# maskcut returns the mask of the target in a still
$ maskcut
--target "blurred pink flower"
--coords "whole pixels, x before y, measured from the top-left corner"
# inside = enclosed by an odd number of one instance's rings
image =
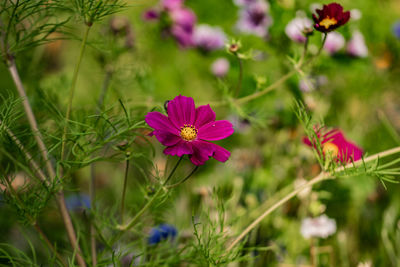
[[[320,216],[315,218],[305,218],[302,222],[300,231],[303,237],[308,239],[309,238],[313,237],[320,238],[326,238],[331,235],[333,235],[336,231],[336,223],[334,219],[329,218],[324,214]]]
[[[325,131],[325,127],[316,131],[317,137],[321,140],[319,140],[322,147],[322,151],[325,157],[327,154],[336,159],[335,160],[343,163],[347,163],[361,159],[363,152],[361,148],[346,139],[341,130],[335,129],[329,131]],[[302,139],[306,145],[316,147],[316,140],[311,141],[306,137]]]
[[[162,7],[166,9],[171,10],[179,8],[181,8],[183,5],[184,0],[162,0],[161,3]]]
[[[193,38],[193,41],[194,45],[206,51],[211,51],[223,48],[227,39],[225,34],[223,30],[219,27],[213,27],[209,25],[203,24],[199,25],[194,28]]]
[[[345,39],[344,39],[343,35],[337,32],[329,32],[327,36],[326,41],[324,45],[324,50],[331,54],[331,55],[337,52],[344,47],[345,43]]]
[[[303,43],[306,41],[306,37],[303,33],[304,30],[312,27],[312,21],[309,19],[305,17],[297,17],[295,18],[289,22],[285,28],[285,32],[288,37],[292,40],[296,42]]]
[[[184,154],[188,155],[192,163],[196,165],[203,165],[211,157],[219,161],[224,162],[230,157],[230,152],[220,146],[207,141],[214,141],[223,139],[233,134],[234,130],[232,124],[226,120],[222,120],[216,121],[215,113],[208,104],[195,108],[194,100],[192,98],[179,95],[167,103],[167,111],[168,117],[159,112],[150,112],[146,115],[145,120],[148,125],[154,129],[151,135],[155,135],[158,141],[168,147],[164,149],[164,154],[169,155],[175,155],[181,158]]]
[[[361,32],[357,31],[355,31],[352,35],[351,39],[350,40],[347,45],[347,51],[350,55],[355,57],[359,57],[363,58],[368,56],[368,49],[365,42],[364,37]]]
[[[236,26],[239,31],[245,33],[252,34],[256,35],[260,37],[266,37],[268,34],[268,28],[272,23],[272,19],[268,13],[269,9],[269,4],[263,0],[259,0],[250,3],[244,6],[240,11],[240,16]]]
[[[229,71],[230,65],[229,61],[225,58],[218,58],[213,62],[211,66],[211,73],[217,77],[224,77],[227,73]]]

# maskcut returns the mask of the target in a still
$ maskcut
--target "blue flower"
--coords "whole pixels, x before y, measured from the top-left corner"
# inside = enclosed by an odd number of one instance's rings
[[[152,228],[149,234],[148,240],[148,244],[150,245],[154,245],[162,241],[169,239],[173,239],[175,238],[177,234],[177,230],[174,226],[167,224],[162,224],[157,227]]]
[[[392,28],[394,36],[399,39],[400,39],[400,21],[396,21],[398,22],[394,23]]]
[[[78,211],[86,209],[90,209],[91,205],[90,197],[88,195],[84,194],[75,194],[69,196],[65,198],[67,209],[70,211]]]

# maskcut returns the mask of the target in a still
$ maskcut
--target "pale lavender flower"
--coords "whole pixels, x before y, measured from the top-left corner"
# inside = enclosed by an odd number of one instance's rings
[[[258,0],[243,7],[240,11],[240,17],[236,25],[238,30],[243,33],[253,34],[262,37],[266,37],[268,34],[268,28],[272,23],[272,19],[268,13],[269,9],[269,4],[262,0]]]
[[[306,28],[311,28],[313,24],[313,22],[309,19],[305,17],[297,17],[295,18],[289,22],[285,28],[285,32],[288,37],[292,40],[296,42],[303,43],[307,40],[303,32]]]
[[[327,238],[328,236],[333,235],[336,231],[336,223],[334,219],[329,218],[324,214],[320,216],[315,218],[306,218],[302,221],[301,230],[300,230],[303,237],[308,239],[309,238],[313,237],[320,238]]]
[[[345,39],[344,39],[343,35],[337,32],[331,32],[329,33],[328,33],[324,47],[324,50],[331,54],[331,55],[337,52],[344,47],[345,43]]]
[[[233,0],[234,4],[238,6],[245,6],[258,1],[259,0]]]
[[[357,31],[355,31],[352,35],[352,36],[350,40],[347,45],[347,52],[352,56],[359,57],[363,58],[368,56],[368,49],[365,42],[364,37],[361,32]]]
[[[194,45],[206,51],[211,51],[223,48],[227,39],[225,34],[223,30],[219,27],[213,27],[209,25],[203,24],[195,27],[194,30],[193,37],[193,41]]]
[[[217,77],[224,77],[227,73],[229,71],[230,65],[229,61],[225,58],[218,58],[213,62],[211,66],[211,73]]]

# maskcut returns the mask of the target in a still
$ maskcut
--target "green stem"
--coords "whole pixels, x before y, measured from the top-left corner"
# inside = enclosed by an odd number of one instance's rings
[[[192,171],[190,174],[180,181],[174,184],[170,185],[166,185],[166,188],[169,189],[174,188],[185,182],[187,180],[196,172],[199,167],[200,166],[196,166]]]
[[[126,162],[125,171],[123,187],[122,195],[121,206],[121,223],[123,226],[124,222],[124,221],[125,199],[127,185],[127,181],[129,170],[129,157],[130,153],[128,151],[126,154]]]
[[[237,55],[236,56],[238,60],[239,66],[239,75],[237,84],[235,93],[235,97],[237,97],[239,94],[241,88],[243,76],[243,63],[241,58]]]
[[[376,154],[371,156],[364,159],[361,159],[353,163],[350,163],[344,166],[336,168],[332,174],[324,172],[322,172],[317,176],[310,180],[308,182],[297,188],[285,196],[272,206],[269,208],[257,218],[245,229],[241,233],[231,244],[227,249],[227,253],[236,245],[253,229],[266,217],[278,208],[297,195],[298,193],[307,188],[311,188],[315,184],[333,177],[335,173],[341,172],[347,168],[351,168],[355,166],[359,166],[365,163],[369,162],[398,153],[400,153],[400,146]]]
[[[61,162],[64,160],[65,154],[66,139],[68,124],[72,107],[72,103],[76,86],[78,75],[80,69],[81,61],[82,61],[86,45],[89,33],[91,27],[87,25],[81,45],[80,52],[77,63],[75,67],[72,79],[71,86],[69,90],[69,94],[68,103],[65,120],[65,123],[62,136],[61,153]]]
[[[165,186],[175,172],[181,161],[182,161],[183,157],[180,157],[178,161],[167,178],[163,183],[162,185],[156,192],[152,197],[146,204],[136,215],[130,222],[124,225],[119,225],[118,228],[119,230],[124,231],[128,230],[135,225],[135,224],[140,218],[143,214],[153,203],[158,197],[161,193],[162,191],[166,190]]]

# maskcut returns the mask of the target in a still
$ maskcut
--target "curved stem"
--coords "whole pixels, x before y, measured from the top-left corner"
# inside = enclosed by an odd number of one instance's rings
[[[170,185],[169,185],[164,186],[168,189],[174,188],[178,186],[188,180],[196,171],[199,167],[200,166],[196,166],[192,171],[190,174],[180,181],[174,184]]]
[[[355,166],[359,166],[365,163],[369,162],[398,153],[400,153],[400,146],[376,154],[368,157],[364,159],[361,159],[353,163],[350,163],[344,166],[336,168],[332,174],[327,173],[322,171],[320,174],[301,186],[291,192],[281,199],[279,201],[269,208],[262,214],[257,218],[244,230],[242,232],[232,243],[227,249],[228,252],[236,245],[253,229],[266,217],[278,208],[294,197],[300,192],[305,189],[311,187],[315,184],[325,180],[329,179],[334,176],[335,173],[339,172],[351,167]]]
[[[60,159],[61,157],[61,163],[64,159],[66,140],[66,139],[68,124],[72,107],[72,103],[74,95],[76,84],[81,63],[85,49],[89,32],[91,27],[87,25],[81,45],[80,52],[77,63],[75,67],[72,79],[71,86],[69,90],[69,94],[68,103],[65,120],[65,123],[63,131],[61,147],[61,154]]]

